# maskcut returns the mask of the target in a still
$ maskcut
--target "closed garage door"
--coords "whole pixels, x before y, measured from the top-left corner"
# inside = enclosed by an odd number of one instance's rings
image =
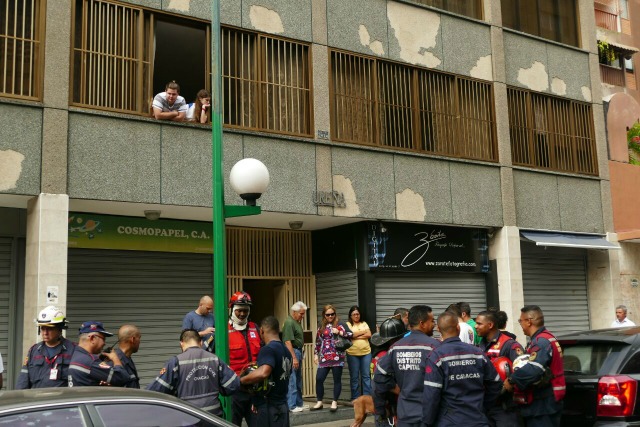
[[[426,304],[432,308],[436,316],[447,308],[450,304],[462,301],[468,302],[471,306],[472,316],[486,309],[486,289],[485,276],[481,274],[472,274],[451,273],[447,274],[414,275],[410,274],[394,275],[376,275],[376,317],[378,325],[393,313],[398,306],[408,308],[417,304]]]
[[[551,247],[543,247],[527,242],[522,242],[521,247],[524,300],[525,305],[538,305],[544,312],[546,326],[554,335],[589,329],[586,260],[586,250],[578,249]]]
[[[3,359],[3,363],[8,375],[14,374],[11,370],[13,360],[9,354],[9,331],[13,331],[13,327],[9,324],[10,316],[10,298],[11,282],[12,248],[13,238],[0,238],[0,353]],[[5,385],[8,383],[5,376]]]
[[[201,295],[212,294],[212,255],[155,252],[71,249],[69,253],[67,315],[70,322],[68,336],[74,340],[80,323],[87,320],[103,321],[107,330],[115,333],[122,324],[134,324],[140,328],[142,335],[140,351],[132,357],[138,369],[141,386],[145,386],[154,378],[167,360],[180,352],[179,339],[183,317],[187,312],[196,309]],[[109,338],[106,345],[113,345],[117,338]]]

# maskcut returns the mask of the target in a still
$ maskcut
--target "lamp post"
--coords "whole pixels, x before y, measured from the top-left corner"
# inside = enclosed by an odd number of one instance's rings
[[[244,159],[236,163],[230,173],[230,184],[245,202],[246,206],[225,206],[224,201],[224,174],[223,151],[221,74],[219,0],[212,0],[212,24],[211,33],[212,49],[211,86],[212,146],[213,246],[213,276],[214,314],[216,329],[215,336],[216,342],[215,346],[217,356],[228,364],[229,358],[227,320],[226,242],[225,218],[253,215],[261,214],[261,207],[256,205],[256,201],[267,188],[269,183],[269,172],[263,163],[255,159]],[[229,398],[222,400],[226,420],[231,420],[231,403]]]

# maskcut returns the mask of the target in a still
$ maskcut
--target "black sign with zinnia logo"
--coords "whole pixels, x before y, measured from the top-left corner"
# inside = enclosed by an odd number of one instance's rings
[[[486,231],[481,229],[460,228],[400,223],[368,223],[368,257],[370,270],[381,270],[410,271],[418,272],[431,271],[465,272],[489,272],[488,249],[488,240]]]

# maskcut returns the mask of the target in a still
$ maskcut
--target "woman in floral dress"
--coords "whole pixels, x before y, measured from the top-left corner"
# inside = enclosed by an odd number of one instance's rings
[[[334,306],[330,305],[325,305],[322,311],[322,320],[321,327],[318,329],[314,353],[314,363],[318,364],[316,379],[316,388],[317,402],[315,406],[310,409],[315,410],[322,409],[323,405],[324,389],[324,382],[330,371],[332,372],[334,385],[333,390],[333,399],[330,410],[334,413],[337,409],[337,401],[341,393],[342,386],[341,380],[345,359],[345,351],[337,351],[335,345],[335,337],[340,336],[351,338],[352,332],[346,327],[340,323]]]

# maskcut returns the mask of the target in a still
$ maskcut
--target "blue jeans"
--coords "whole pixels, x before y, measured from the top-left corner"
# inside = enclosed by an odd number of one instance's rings
[[[371,353],[361,356],[352,356],[347,354],[347,361],[349,369],[350,378],[351,400],[354,400],[360,396],[360,375],[362,378],[362,394],[367,395],[371,395],[370,365],[372,357]]]
[[[288,391],[287,396],[287,401],[290,411],[296,407],[303,407],[302,392],[302,364],[303,354],[300,349],[294,349],[294,353],[299,362],[299,366],[297,370],[293,369],[290,376]]]
[[[333,376],[334,385],[333,390],[333,400],[336,401],[338,400],[341,393],[342,387],[341,380],[343,368],[342,366],[335,366],[333,367],[318,367],[316,377],[316,395],[317,401],[322,401],[324,396],[324,382],[330,370],[332,372]]]

